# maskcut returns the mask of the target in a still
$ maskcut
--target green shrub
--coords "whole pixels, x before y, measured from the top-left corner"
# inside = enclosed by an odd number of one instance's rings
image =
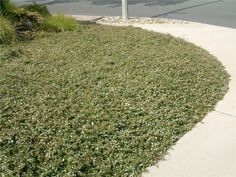
[[[31,12],[23,8],[18,8],[14,10],[7,16],[11,21],[14,25],[16,29],[17,38],[20,40],[26,40],[31,39],[33,38],[33,34],[34,32],[39,30],[41,25],[44,19],[39,13],[35,12]]]
[[[0,17],[0,44],[6,43],[10,43],[14,41],[15,39],[15,32],[14,28],[10,22],[5,18],[1,16]]]
[[[41,16],[45,17],[50,15],[50,13],[45,5],[39,4],[33,3],[35,4],[32,4],[21,6],[28,11],[32,12],[36,12],[40,14]]]
[[[19,23],[20,23],[24,22],[28,20],[34,24],[38,26],[40,24],[41,24],[44,19],[40,14],[36,12],[32,12],[27,10],[23,8],[18,8],[13,11],[11,16],[12,16],[14,22]]]
[[[77,25],[77,23],[73,18],[64,16],[63,14],[58,14],[54,16],[50,16],[46,17],[46,18],[43,23],[43,29],[47,31],[55,32],[72,31],[76,29]]]
[[[0,14],[3,15],[7,15],[12,12],[12,11],[16,9],[16,7],[12,2],[11,4],[9,0],[0,0]]]
[[[27,5],[23,7],[17,7],[8,0],[0,0],[0,14],[7,18],[16,26],[20,25],[26,21],[29,21],[33,23],[34,25],[39,26],[39,25],[43,20],[45,15],[49,13],[46,7],[42,5],[32,4],[34,5]]]

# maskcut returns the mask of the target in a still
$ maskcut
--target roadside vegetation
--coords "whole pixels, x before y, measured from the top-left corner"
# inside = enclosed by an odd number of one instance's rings
[[[61,30],[53,30],[61,33],[43,31],[47,37],[36,38],[27,42],[20,41],[10,44],[0,45],[0,165],[0,174],[7,176],[125,176],[138,176],[149,166],[154,164],[165,155],[168,149],[206,115],[226,93],[229,77],[224,68],[214,57],[204,50],[194,45],[173,37],[129,27],[115,27],[90,24],[80,24],[78,29],[65,28]],[[45,14],[44,19],[50,18],[43,23],[51,24],[51,18],[57,18]],[[11,28],[8,21],[7,26]],[[53,27],[49,29],[57,29]]]
[[[3,17],[0,16],[0,44],[6,43],[7,44],[14,42],[16,38],[16,35],[15,30],[12,24],[8,20]]]
[[[0,24],[1,22],[0,31],[0,42],[3,43],[17,42],[14,40],[8,40],[11,39],[15,39],[19,41],[27,40],[31,40],[38,36],[44,32],[55,32],[70,31],[78,29],[78,23],[73,19],[69,17],[64,16],[63,14],[59,14],[52,16],[46,7],[46,6],[34,3],[34,4],[25,5],[20,7],[17,7],[8,0],[0,1]],[[6,27],[7,24],[7,29]]]
[[[54,16],[49,16],[44,20],[43,25],[43,29],[47,31],[56,32],[73,31],[75,30],[78,25],[73,18],[71,18],[67,17],[62,14],[58,14]]]

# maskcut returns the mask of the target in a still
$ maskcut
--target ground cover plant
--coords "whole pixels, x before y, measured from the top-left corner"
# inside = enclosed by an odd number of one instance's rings
[[[21,43],[15,46],[0,46],[0,165],[0,174],[7,176],[138,176],[148,166],[160,159],[172,145],[206,115],[223,96],[227,90],[228,76],[223,67],[216,59],[204,50],[182,40],[165,35],[145,31],[128,27],[114,27],[94,25],[81,25],[80,31],[66,32],[56,34],[26,43]]]

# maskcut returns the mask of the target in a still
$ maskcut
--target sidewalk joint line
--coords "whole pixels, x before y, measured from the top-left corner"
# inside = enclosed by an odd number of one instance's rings
[[[216,110],[215,111],[215,112],[226,115],[236,118],[236,116],[228,113],[223,112]]]

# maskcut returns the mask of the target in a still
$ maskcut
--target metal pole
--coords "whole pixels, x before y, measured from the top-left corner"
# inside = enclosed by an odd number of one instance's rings
[[[128,7],[127,0],[122,0],[122,16],[123,20],[127,20],[128,18]]]

